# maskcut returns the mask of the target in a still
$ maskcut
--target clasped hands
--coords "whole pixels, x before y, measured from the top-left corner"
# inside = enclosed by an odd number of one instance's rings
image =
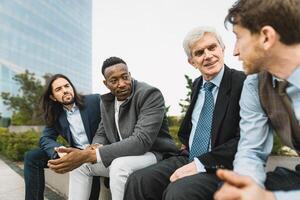
[[[87,145],[86,149],[82,150],[76,148],[68,147],[70,148],[62,147],[57,147],[53,150],[57,151],[57,152],[60,157],[59,159],[51,160],[49,160],[47,166],[52,170],[57,173],[63,174],[64,173],[71,171],[76,168],[87,162],[94,162],[97,160],[96,157],[96,149],[97,149],[103,146],[104,145],[98,144],[92,144],[88,146]]]
[[[264,189],[257,184],[256,183],[253,179],[247,176],[238,175],[238,174],[232,171],[228,170],[218,170],[217,172],[217,176],[224,182],[223,186],[214,194],[214,199],[217,200],[275,200],[275,197],[273,193]]]

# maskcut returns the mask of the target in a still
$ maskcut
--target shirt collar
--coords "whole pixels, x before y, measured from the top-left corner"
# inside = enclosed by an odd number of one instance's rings
[[[216,75],[218,76],[216,76],[211,80],[209,81],[211,82],[217,87],[219,88],[221,82],[224,72],[224,66],[223,66],[219,73]],[[204,85],[207,81],[203,79],[202,87],[203,85],[204,87]]]
[[[300,88],[300,66],[298,66],[294,71],[288,78],[287,81],[291,84],[298,88],[299,90]]]
[[[66,109],[63,105],[63,109],[64,109],[66,113],[71,114],[75,112],[77,109],[78,111],[78,108],[76,104],[74,103],[71,109],[71,110]]]
[[[295,71],[288,77],[286,81],[288,81],[289,84],[291,84],[300,89],[300,66],[295,69],[297,70],[293,70]],[[283,81],[283,80],[274,76],[272,76],[272,84],[275,89],[276,83],[276,81]]]

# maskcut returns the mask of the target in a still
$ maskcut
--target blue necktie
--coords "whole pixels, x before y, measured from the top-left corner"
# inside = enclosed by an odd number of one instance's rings
[[[189,160],[192,161],[195,157],[207,152],[208,150],[210,139],[212,122],[214,107],[214,100],[212,92],[213,87],[215,86],[214,84],[210,82],[206,82],[204,85],[205,97],[204,103],[199,117],[192,144],[190,151]]]

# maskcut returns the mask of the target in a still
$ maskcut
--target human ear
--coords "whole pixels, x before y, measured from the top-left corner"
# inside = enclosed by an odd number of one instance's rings
[[[263,48],[266,50],[270,49],[275,43],[277,39],[278,41],[278,35],[274,28],[270,26],[265,26],[261,28],[260,35]]]

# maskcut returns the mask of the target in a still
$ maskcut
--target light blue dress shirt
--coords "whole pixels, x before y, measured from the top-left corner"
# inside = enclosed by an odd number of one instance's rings
[[[192,127],[189,139],[189,147],[191,150],[191,147],[194,137],[197,125],[199,118],[204,102],[205,96],[204,85],[207,81],[203,79],[202,85],[200,89],[200,91],[198,95],[197,100],[194,107],[191,120],[192,120]],[[224,71],[224,66],[217,75],[211,80],[210,81],[216,86],[212,89],[212,93],[214,98],[214,103],[215,105],[216,101],[219,89],[220,84],[223,77]],[[199,172],[204,172],[206,171],[203,165],[196,156],[194,159],[194,160],[196,164],[198,173]],[[210,141],[209,152],[211,149],[211,143]]]
[[[268,157],[272,149],[273,143],[273,136],[274,132],[272,126],[268,122],[268,118],[261,106],[259,98],[258,83],[258,77],[256,73],[247,77],[244,83],[240,101],[240,114],[241,118],[240,125],[240,140],[238,146],[238,150],[234,162],[234,171],[240,174],[251,176],[259,185],[263,186],[266,178],[265,165]],[[289,84],[286,91],[292,103],[297,119],[300,125],[300,65],[287,80]],[[274,192],[277,200],[299,200],[300,196],[300,189],[295,191],[285,192],[282,191]]]
[[[81,149],[85,149],[88,144],[89,146],[89,143],[85,129],[83,123],[80,112],[79,108],[74,104],[71,110],[70,111],[64,108],[65,111],[67,116],[67,121],[68,119],[70,129],[74,143],[74,146]]]

